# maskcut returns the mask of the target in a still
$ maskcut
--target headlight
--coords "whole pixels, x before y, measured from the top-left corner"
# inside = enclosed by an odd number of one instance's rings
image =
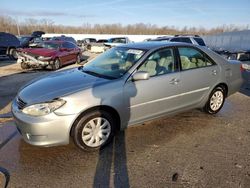
[[[61,99],[57,99],[59,100],[56,100],[49,102],[42,103],[31,105],[27,107],[26,107],[21,111],[24,113],[33,116],[41,116],[46,115],[54,111],[62,106],[67,102]]]
[[[38,60],[47,61],[51,59],[51,57],[48,57],[40,56],[39,55]]]

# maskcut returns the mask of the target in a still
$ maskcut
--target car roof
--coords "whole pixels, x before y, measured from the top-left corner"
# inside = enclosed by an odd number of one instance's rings
[[[119,46],[119,47],[123,47],[139,49],[146,50],[156,49],[164,47],[168,47],[181,46],[197,46],[195,45],[186,43],[178,42],[159,41],[154,41],[152,42],[145,42],[131,43]]]

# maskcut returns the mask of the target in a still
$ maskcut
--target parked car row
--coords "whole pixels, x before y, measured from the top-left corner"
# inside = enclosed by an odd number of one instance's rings
[[[100,39],[98,40],[94,38],[86,38],[82,40],[78,40],[77,42],[78,46],[85,48],[85,49],[90,51],[94,53],[101,53],[115,46],[120,46],[118,45],[126,44],[131,42],[128,37],[113,37],[115,38],[104,39]]]
[[[20,63],[22,69],[37,68],[51,68],[52,70],[56,70],[63,66],[67,64],[77,62],[75,63],[80,63],[82,59],[82,54],[83,50],[76,45],[76,40],[72,37],[67,37],[63,35],[50,38],[42,38],[42,35],[46,33],[40,31],[36,31],[29,35],[22,35],[17,37],[9,33],[0,32],[0,55],[8,56]]]

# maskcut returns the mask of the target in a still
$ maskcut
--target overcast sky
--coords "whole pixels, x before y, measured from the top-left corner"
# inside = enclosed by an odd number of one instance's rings
[[[41,19],[48,19],[53,21],[57,24],[79,26],[85,23],[96,24],[96,23],[103,24],[120,23],[124,25],[138,23],[146,23],[155,24],[159,26],[173,26],[180,27],[187,26],[189,27],[194,26],[198,27],[201,26],[209,28],[219,26],[223,24],[228,24],[243,25],[250,24],[250,0],[204,0],[127,0],[64,0],[0,0],[0,15],[8,15],[18,19],[21,22],[28,18]]]

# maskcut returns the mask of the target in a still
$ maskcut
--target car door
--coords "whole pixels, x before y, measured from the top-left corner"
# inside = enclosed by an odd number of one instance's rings
[[[67,64],[69,62],[70,58],[69,52],[68,47],[69,49],[67,42],[63,42],[61,45],[60,52],[60,59],[62,64]]]
[[[179,58],[181,70],[180,75],[180,80],[179,85],[182,97],[180,98],[180,102],[182,105],[182,107],[186,107],[195,105],[199,103],[203,98],[203,97],[207,95],[211,87],[215,87],[214,86],[217,82],[220,70],[218,65],[202,51],[196,48],[192,47],[178,47]]]
[[[69,46],[70,58],[70,62],[75,62],[77,60],[77,56],[79,52],[79,47],[73,43],[71,42],[69,42]]]
[[[130,79],[125,83],[124,88],[124,100],[127,101],[129,110],[129,124],[134,124],[163,114],[175,110],[178,106],[178,99],[174,97],[178,92],[178,83],[180,74],[177,70],[176,65],[176,59],[172,48],[165,48],[167,49],[162,49],[155,52],[151,55],[138,67],[137,71],[145,71],[149,73],[150,77],[148,80],[133,81]]]

